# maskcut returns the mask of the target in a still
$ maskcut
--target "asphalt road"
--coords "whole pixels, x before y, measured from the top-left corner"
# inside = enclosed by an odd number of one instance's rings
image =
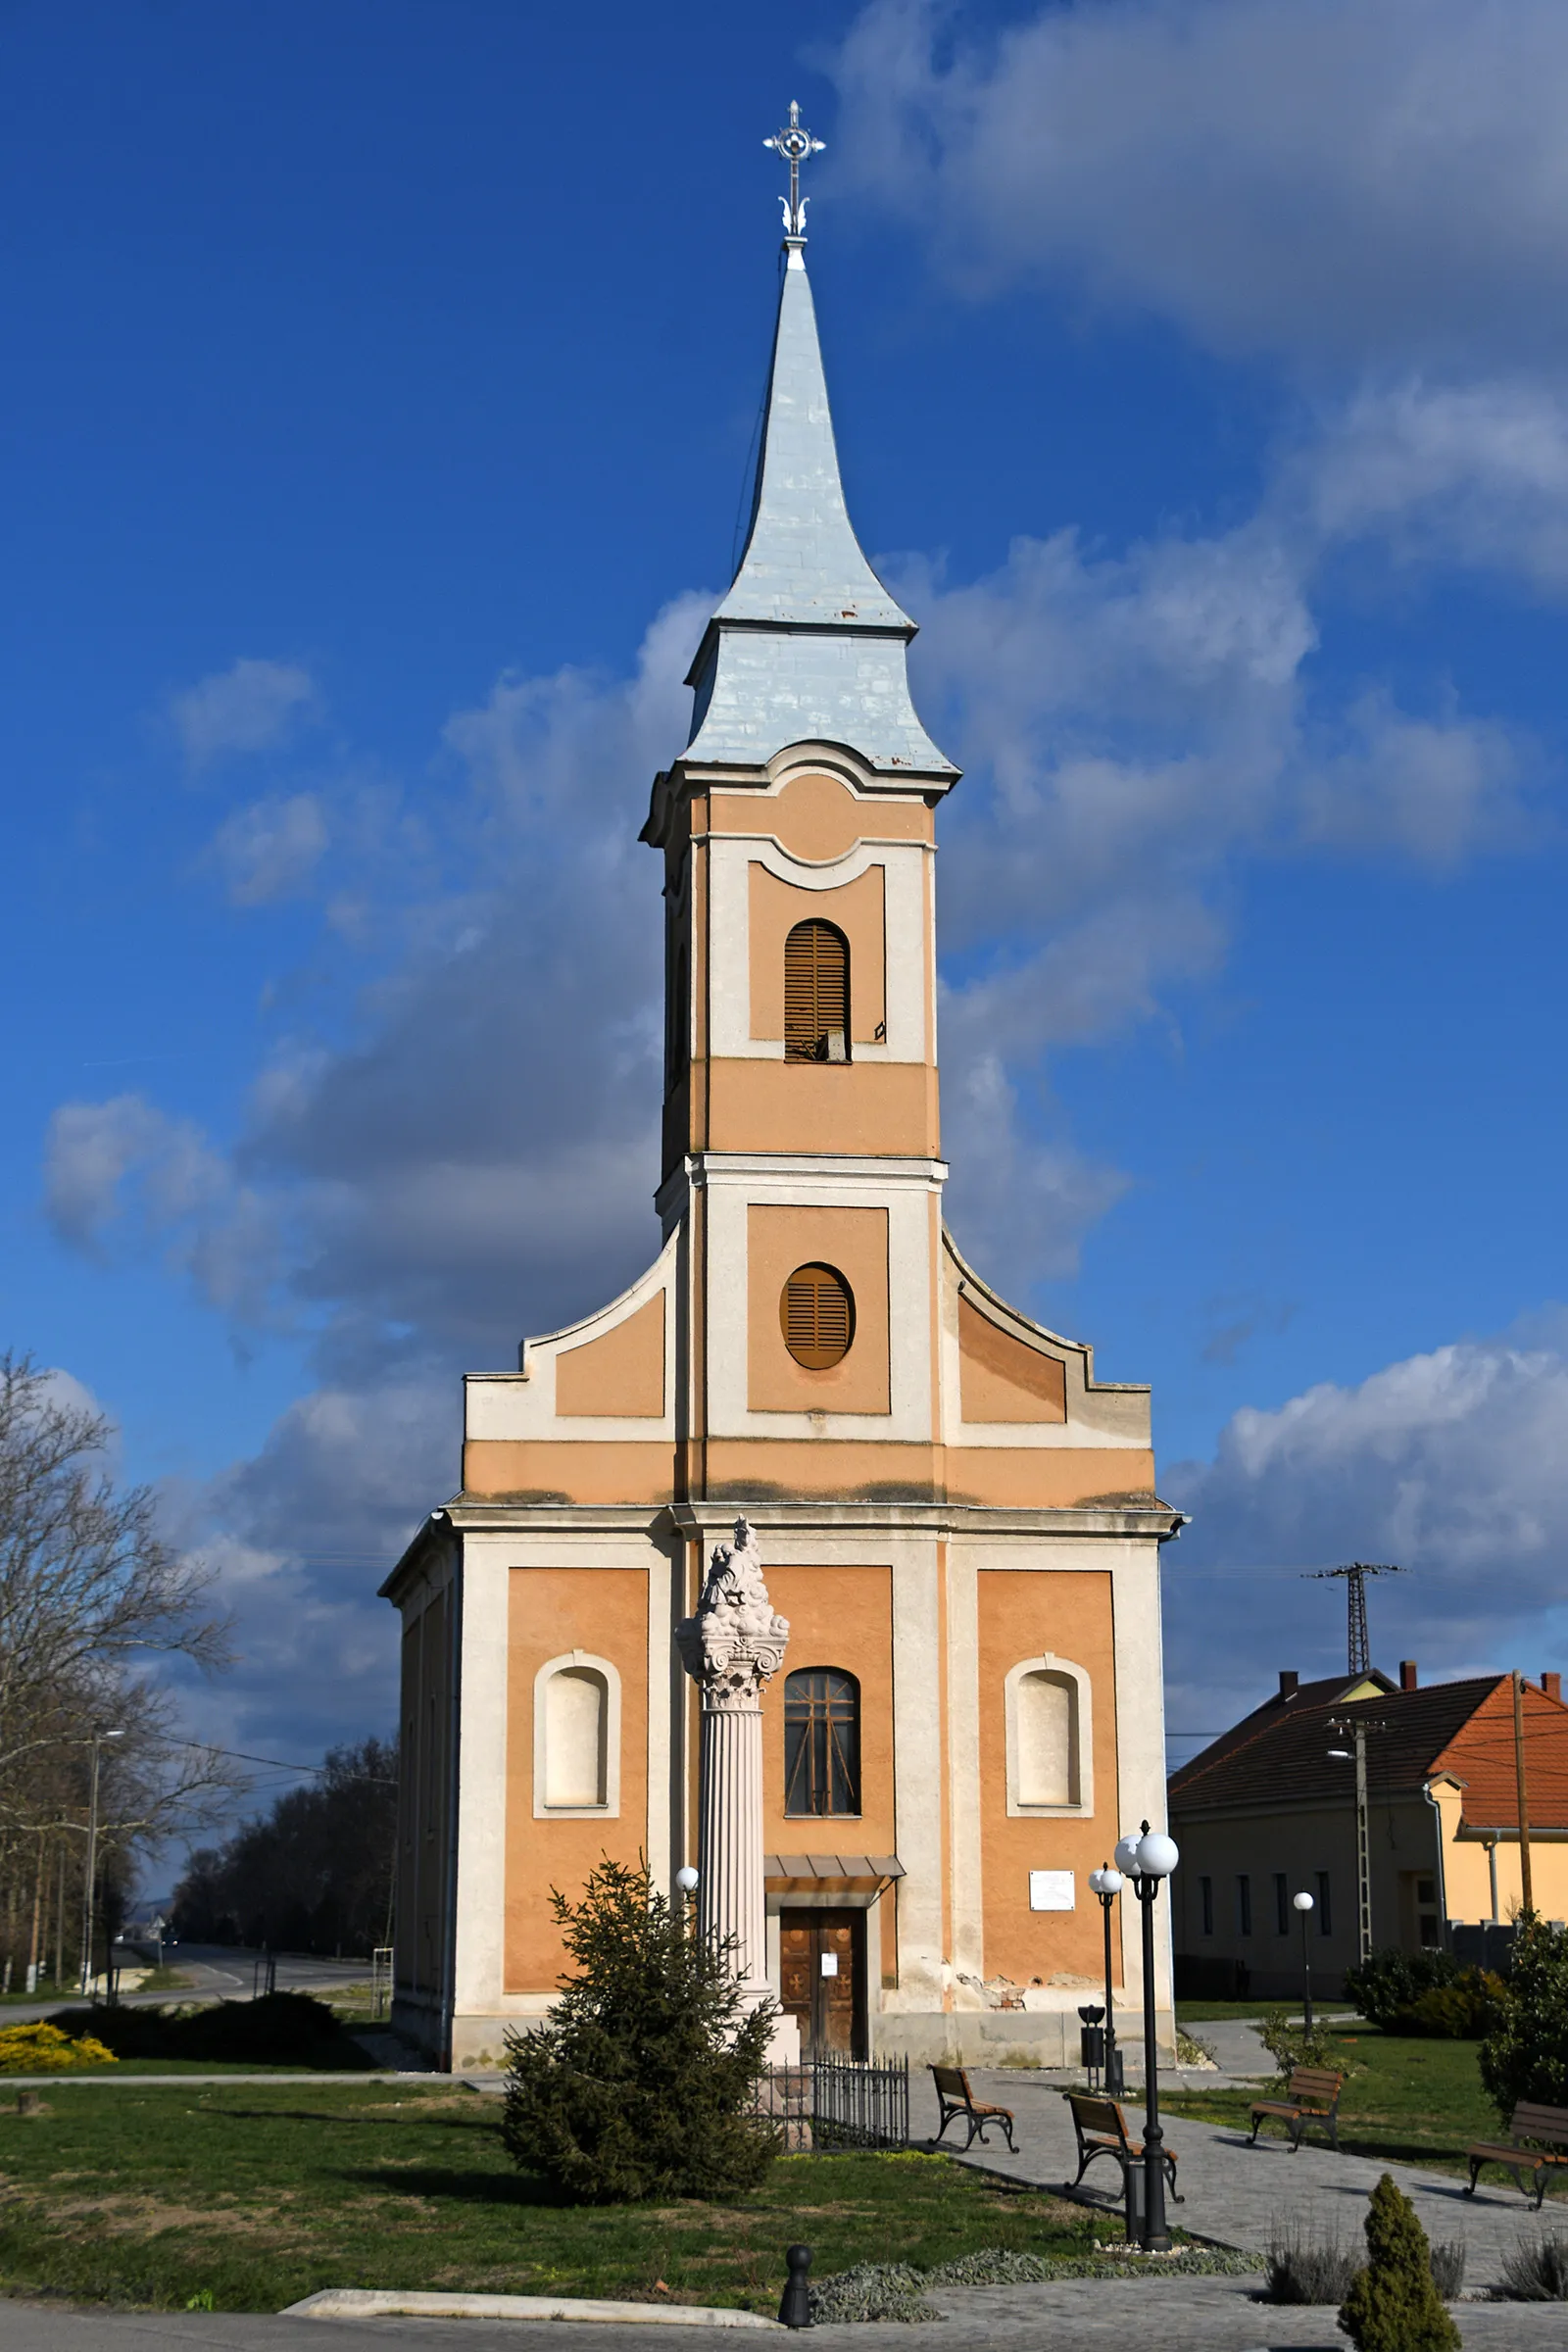
[[[122,2001],[127,2006],[181,2002],[212,2002],[223,1999],[250,1999],[261,1986],[260,1954],[225,1946],[165,1943],[164,1962],[187,1979],[186,1988],[175,1991],[124,1994]],[[351,1984],[368,1983],[371,1971],[368,1958],[339,1960],[310,1955],[277,1955],[275,1973],[276,1989],[312,1992],[327,1998]],[[63,2006],[74,2005],[73,1995],[32,2002],[7,2003],[0,2011],[0,2023],[26,2023],[51,2016]]]

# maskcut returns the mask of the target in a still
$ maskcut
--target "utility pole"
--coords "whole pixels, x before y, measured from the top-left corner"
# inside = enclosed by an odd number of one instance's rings
[[[96,1870],[99,1819],[99,1783],[101,1751],[103,1741],[124,1738],[122,1728],[95,1733],[91,1736],[92,1752],[88,1837],[83,1894],[83,1934],[80,1991],[85,1996],[90,1993],[92,1979],[92,1951],[95,1922]]]
[[[1366,1962],[1373,1950],[1370,1886],[1369,1807],[1367,1753],[1367,1734],[1388,1728],[1382,1721],[1372,1721],[1359,1717],[1331,1719],[1330,1729],[1342,1735],[1351,1734],[1352,1749],[1335,1748],[1328,1752],[1336,1760],[1355,1760],[1356,1871],[1357,1883],[1357,1961]]]
[[[1307,1573],[1313,1581],[1346,1579],[1348,1588],[1348,1671],[1351,1677],[1371,1672],[1371,1663],[1365,1591],[1365,1578],[1404,1572],[1397,1565],[1354,1562],[1343,1566]]]
[[[1523,1696],[1524,1677],[1517,1669],[1512,1676],[1516,1788],[1519,1829],[1522,1906],[1525,1913],[1533,1913],[1532,1864],[1524,1738]]]

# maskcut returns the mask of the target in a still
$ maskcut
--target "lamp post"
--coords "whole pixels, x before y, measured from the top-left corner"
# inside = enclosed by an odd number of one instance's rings
[[[1308,1932],[1310,1916],[1315,1908],[1314,1899],[1310,1893],[1301,1890],[1293,1897],[1294,1906],[1299,1917],[1303,1981],[1303,2022],[1305,2034],[1309,2039],[1313,2032],[1313,2015],[1311,1989]]]
[[[1118,2096],[1123,2090],[1122,2061],[1115,2042],[1113,2010],[1111,1908],[1124,1884],[1122,1874],[1108,1864],[1089,1873],[1089,1886],[1099,1898],[1102,1909],[1105,1990],[1105,2019],[1103,2089],[1107,2096]]]
[[[1144,2161],[1145,2175],[1141,2241],[1144,2251],[1166,2251],[1171,2244],[1165,2219],[1162,2131],[1158,2119],[1157,2053],[1154,1996],[1154,1936],[1153,1907],[1162,1882],[1171,1875],[1179,1862],[1179,1850],[1169,1836],[1152,1831],[1146,1819],[1137,1837],[1125,1837],[1114,1849],[1117,1867],[1129,1877],[1142,1909],[1142,1938],[1145,2049],[1145,2101]]]
[[[80,1990],[85,1997],[89,1992],[92,1976],[92,1948],[95,1924],[96,1859],[98,1833],[98,1806],[101,1748],[105,1741],[124,1738],[122,1728],[94,1733],[91,1737],[92,1752],[88,1837],[83,1903],[83,1943]]]

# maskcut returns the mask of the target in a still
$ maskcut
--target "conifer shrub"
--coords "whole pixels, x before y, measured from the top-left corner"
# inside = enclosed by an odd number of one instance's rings
[[[1521,2100],[1556,2106],[1568,2105],[1568,1931],[1553,1928],[1533,1913],[1520,1916],[1510,1976],[1500,1990],[1494,2026],[1481,2046],[1480,2069],[1483,2082],[1505,2123]]]
[[[509,2033],[503,2140],[515,2163],[576,2202],[605,2204],[672,2197],[728,2198],[759,2186],[782,2144],[777,2130],[754,2113],[776,2011],[771,2003],[750,2009],[733,1973],[730,1951],[712,1946],[652,1885],[647,1871],[606,1860],[595,1868],[575,1905],[553,1889],[552,1903],[574,1971],[561,1980],[562,1992],[548,2024],[526,2034]]]
[[[1352,2283],[1340,2312],[1340,2326],[1360,2352],[1461,2352],[1461,2336],[1434,2282],[1428,2239],[1411,2203],[1386,2173],[1372,2192],[1365,2227],[1369,2259]]]
[[[1400,2015],[1413,2009],[1429,1991],[1450,1985],[1464,1973],[1455,1955],[1438,1948],[1409,1953],[1396,1947],[1385,1947],[1372,1951],[1367,1958],[1345,1972],[1345,1991],[1365,2020],[1389,2032],[1401,2032]]]
[[[248,2001],[227,2000],[198,2005],[74,2008],[58,2011],[51,2022],[70,2035],[90,2031],[117,2058],[297,2066],[335,2071],[370,2068],[372,2061],[345,2030],[328,2003],[302,1992],[284,1990]]]

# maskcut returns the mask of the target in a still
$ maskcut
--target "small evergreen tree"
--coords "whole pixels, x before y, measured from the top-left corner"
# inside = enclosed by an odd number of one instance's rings
[[[1480,2048],[1480,2069],[1483,2082],[1505,2123],[1521,2099],[1551,2105],[1568,2105],[1568,1931],[1553,1928],[1532,1912],[1520,1916],[1509,1976],[1499,1993],[1495,2023]]]
[[[577,1905],[553,1890],[552,1903],[576,1973],[562,1979],[562,1993],[547,2027],[510,2035],[503,2140],[514,2161],[579,2202],[612,2203],[671,2196],[729,2197],[758,2186],[779,2149],[778,2132],[752,2113],[757,2085],[765,2071],[775,2007],[749,2008],[733,1973],[730,1955],[699,1936],[651,1884],[648,1872],[606,1860],[593,1870]]]
[[[1460,2352],[1461,2337],[1434,2283],[1428,2238],[1410,2202],[1386,2173],[1372,2193],[1365,2225],[1369,2260],[1357,2275],[1339,2316],[1341,2327],[1360,2352]]]

